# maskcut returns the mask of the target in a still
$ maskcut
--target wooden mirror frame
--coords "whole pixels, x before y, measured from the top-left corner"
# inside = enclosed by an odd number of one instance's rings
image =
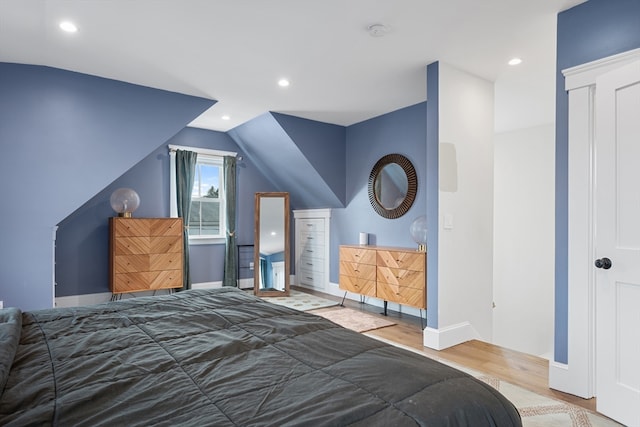
[[[370,202],[374,210],[380,215],[385,218],[393,219],[398,218],[407,213],[414,201],[417,193],[417,175],[414,167],[410,160],[401,154],[388,154],[379,159],[372,169],[368,182],[368,193]],[[375,182],[382,170],[389,164],[397,164],[402,168],[407,178],[408,187],[407,192],[402,202],[396,208],[388,209],[381,204],[375,191]]]
[[[285,192],[259,192],[255,194],[254,247],[254,294],[258,296],[289,296],[290,292],[290,212],[289,193]],[[284,291],[274,290],[265,291],[260,288],[260,242],[261,208],[261,201],[266,198],[284,198],[284,204],[283,214],[284,226]]]

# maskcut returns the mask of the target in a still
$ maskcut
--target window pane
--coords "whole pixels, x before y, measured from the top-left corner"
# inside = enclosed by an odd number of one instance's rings
[[[201,236],[210,235],[217,236],[221,234],[220,225],[220,190],[219,185],[220,181],[221,167],[215,165],[204,163],[198,163],[196,167],[192,197],[190,217],[188,222],[189,226],[189,235],[196,236]]]

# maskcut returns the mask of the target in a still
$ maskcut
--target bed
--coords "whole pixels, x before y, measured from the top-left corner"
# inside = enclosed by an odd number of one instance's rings
[[[273,304],[233,287],[209,290],[193,290],[162,296],[133,298],[99,305],[23,312],[15,308],[0,310],[0,426],[44,425],[69,426],[97,425],[281,426],[285,425],[332,426],[518,426],[522,424],[516,408],[496,390],[471,376],[423,356],[387,344],[339,326],[319,316]]]

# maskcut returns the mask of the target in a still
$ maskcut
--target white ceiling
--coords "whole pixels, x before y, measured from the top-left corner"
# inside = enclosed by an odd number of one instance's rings
[[[216,104],[191,125],[224,132],[269,110],[335,124],[348,125],[426,100],[426,64],[439,60],[486,79],[500,82],[503,89],[499,99],[527,100],[522,109],[526,117],[517,117],[518,107],[496,110],[496,130],[508,129],[514,121],[549,122],[549,110],[553,111],[555,84],[555,29],[557,13],[584,1],[575,0],[172,0],[0,0],[0,61],[46,65],[217,100]],[[57,25],[62,19],[73,20],[80,30],[74,34],[61,33]],[[377,22],[389,27],[385,37],[371,37],[366,27]],[[511,68],[505,63],[513,56],[521,56],[524,64]],[[280,88],[276,82],[284,76],[292,82],[288,88]],[[226,122],[220,118],[225,113],[232,118]]]

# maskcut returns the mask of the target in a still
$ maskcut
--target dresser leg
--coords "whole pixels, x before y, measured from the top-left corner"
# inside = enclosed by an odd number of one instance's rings
[[[342,300],[340,304],[340,306],[344,306],[344,301],[346,297],[347,293],[347,292],[346,290]]]
[[[387,309],[388,301],[384,300],[383,302],[384,310],[382,314],[386,316],[387,316]]]

